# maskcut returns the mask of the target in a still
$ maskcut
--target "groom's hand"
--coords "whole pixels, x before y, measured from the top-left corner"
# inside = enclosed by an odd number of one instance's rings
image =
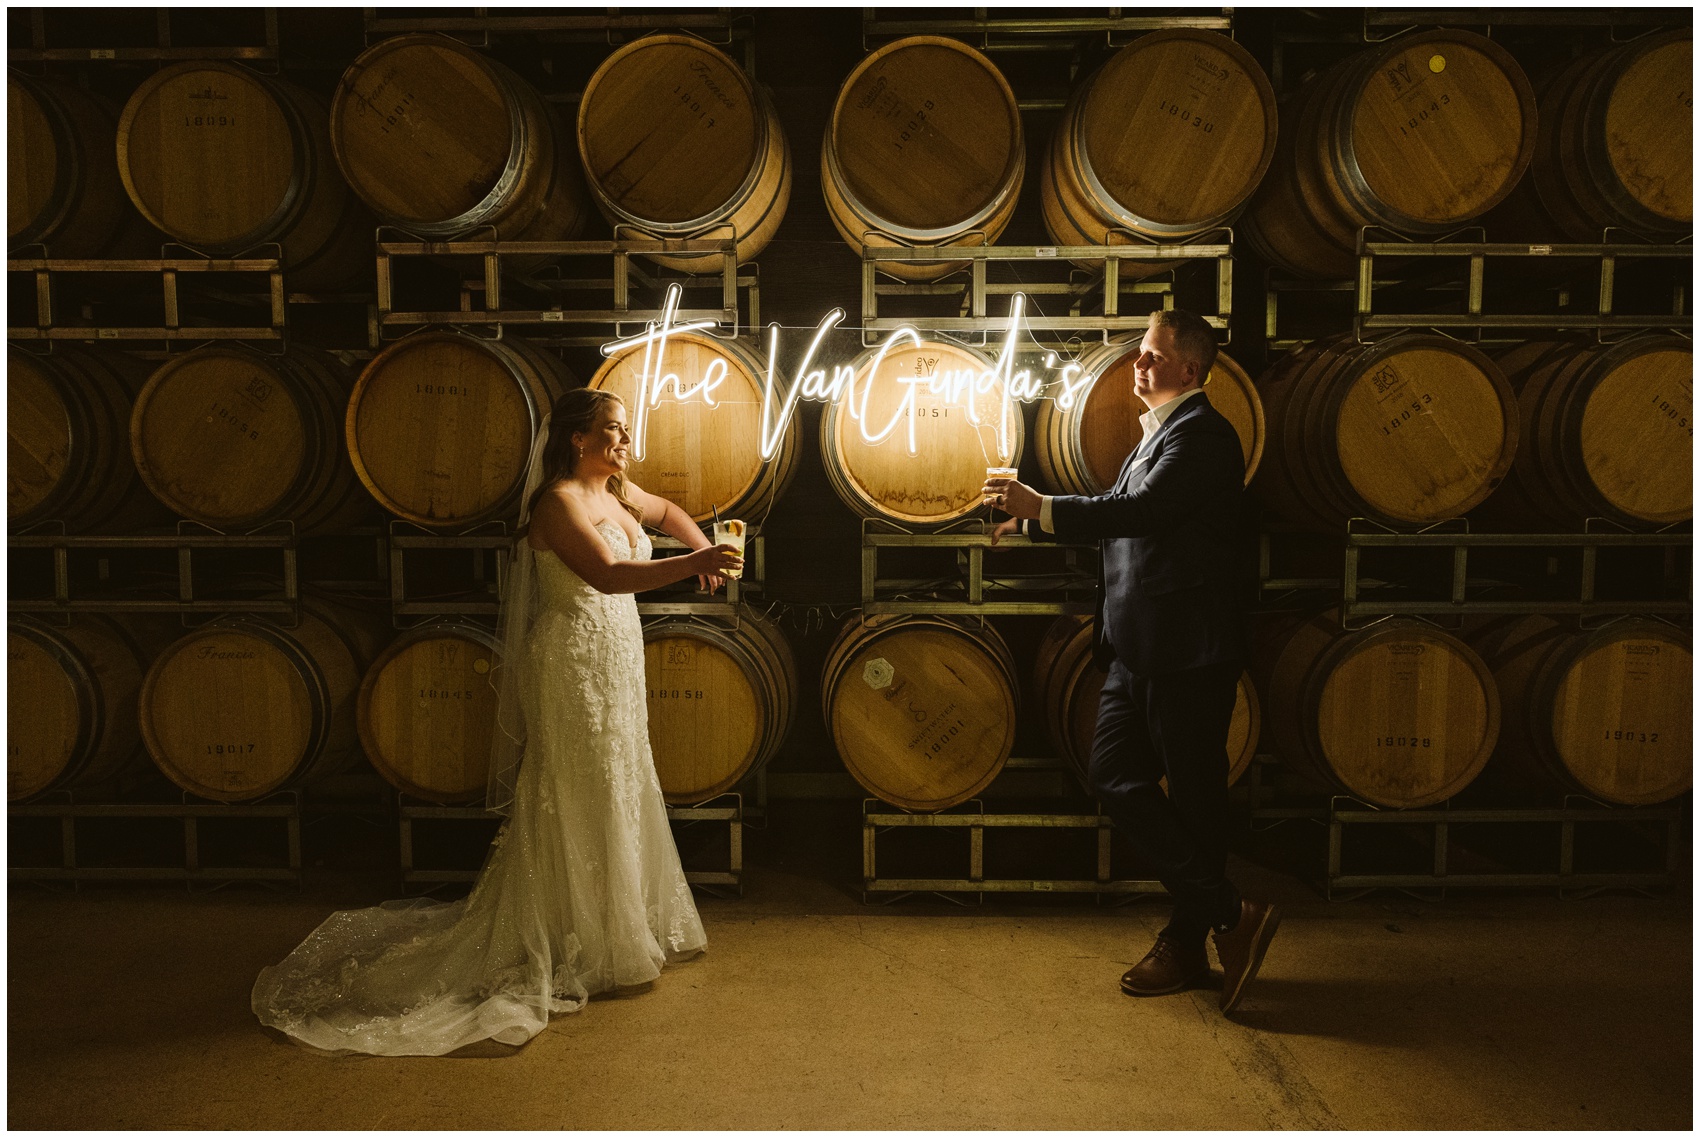
[[[1018,519],[1036,519],[1040,516],[1041,496],[1033,489],[1013,479],[1001,477],[989,477],[982,488],[984,502]]]
[[[1021,520],[1014,518],[1009,518],[1001,522],[990,531],[990,546],[997,547],[1002,537],[1014,534],[1020,535],[1021,529]]]

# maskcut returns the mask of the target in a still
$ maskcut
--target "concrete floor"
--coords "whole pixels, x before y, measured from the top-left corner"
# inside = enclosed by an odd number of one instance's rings
[[[927,900],[868,907],[817,865],[765,854],[755,837],[744,900],[701,899],[711,950],[639,993],[594,1001],[520,1049],[498,1057],[328,1060],[262,1032],[247,1009],[251,981],[333,909],[373,903],[397,892],[391,874],[321,871],[296,895],[237,889],[191,896],[166,887],[87,889],[75,895],[14,886],[10,899],[8,1126],[16,1128],[1490,1128],[1682,1128],[1692,1126],[1692,928],[1688,898],[1489,896],[1426,903],[1391,895],[1331,904],[1294,880],[1240,865],[1241,883],[1282,900],[1289,915],[1238,1018],[1223,1020],[1214,990],[1139,1001],[1120,994],[1115,980],[1145,949],[1166,915],[1161,902],[1101,910],[1079,900],[960,908]]]

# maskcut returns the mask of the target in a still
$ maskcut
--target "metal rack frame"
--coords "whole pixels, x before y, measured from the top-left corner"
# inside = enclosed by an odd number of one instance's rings
[[[409,599],[407,581],[407,554],[416,550],[467,550],[473,555],[472,583],[489,580],[483,571],[483,553],[487,550],[505,550],[515,541],[504,522],[488,522],[460,534],[441,534],[402,520],[392,519],[388,528],[391,618],[455,615],[497,615],[506,584],[506,562],[499,554],[495,559],[494,596],[492,600],[422,601]],[[741,580],[727,579],[725,591],[710,599],[687,601],[663,600],[638,601],[638,612],[642,617],[682,615],[729,617],[736,613],[736,606],[761,590],[765,566],[765,542],[758,527],[751,526],[747,537],[745,574]],[[672,537],[654,536],[651,545],[656,550],[685,550],[684,543]]]
[[[1159,881],[1140,879],[1117,879],[1112,876],[1111,851],[1112,820],[1102,814],[986,813],[984,802],[976,798],[963,805],[967,812],[922,814],[902,812],[878,799],[863,799],[863,901],[869,903],[869,893],[976,893],[1021,893],[1045,892],[1129,896],[1159,894],[1166,891]],[[1094,879],[987,879],[984,875],[984,838],[986,829],[1093,829],[1097,831],[1097,854]],[[877,871],[877,848],[880,829],[929,828],[965,829],[969,830],[969,869],[966,878],[881,878]]]
[[[1227,332],[1232,308],[1233,263],[1231,230],[1218,230],[1203,236],[1224,238],[1181,244],[1155,244],[1128,233],[1130,244],[1094,246],[1024,246],[862,247],[861,312],[862,339],[865,346],[900,328],[911,327],[924,331],[994,333],[1003,329],[1005,318],[988,315],[988,297],[1017,294],[1068,297],[1070,316],[1024,315],[1024,325],[1037,341],[1042,333],[1097,333],[1105,343],[1115,334],[1145,329],[1149,314],[1122,315],[1121,298],[1130,294],[1160,294],[1163,308],[1173,307],[1173,284],[1159,281],[1121,282],[1122,262],[1213,261],[1217,314],[1204,317],[1213,328]],[[968,262],[967,281],[916,283],[880,280],[880,265],[895,262]],[[1080,271],[1073,263],[1102,264],[1101,270],[1088,270],[1083,282],[989,282],[987,268],[992,263],[1068,267],[1071,276]],[[959,316],[880,315],[881,297],[960,296]],[[1082,308],[1101,308],[1101,315],[1082,315]]]
[[[1692,300],[1683,284],[1674,287],[1671,314],[1622,315],[1616,312],[1620,262],[1693,260],[1692,243],[1656,244],[1608,240],[1593,244],[1529,244],[1447,238],[1432,242],[1414,241],[1371,227],[1358,231],[1358,272],[1355,280],[1324,282],[1289,280],[1270,275],[1265,281],[1265,347],[1273,353],[1306,344],[1306,339],[1281,336],[1279,299],[1283,294],[1352,293],[1352,332],[1360,342],[1370,342],[1377,336],[1415,329],[1432,330],[1478,342],[1513,342],[1542,331],[1589,331],[1597,337],[1662,329],[1691,336],[1693,328]],[[1536,260],[1597,264],[1598,285],[1595,310],[1531,314],[1484,312],[1488,261]],[[1377,312],[1376,307],[1387,291],[1406,282],[1386,275],[1389,271],[1409,270],[1411,264],[1456,270],[1439,286],[1459,296],[1462,312]],[[1388,270],[1389,259],[1399,263],[1396,270]],[[1377,258],[1384,276],[1377,278]]]
[[[9,806],[10,818],[59,818],[61,836],[61,865],[57,867],[9,867],[9,880],[39,882],[152,881],[214,882],[224,884],[240,881],[279,882],[300,885],[302,873],[301,840],[301,799],[298,791],[282,791],[252,803],[111,804],[43,803]],[[76,822],[80,819],[140,819],[173,818],[182,820],[184,831],[184,866],[104,867],[79,865]],[[209,866],[202,863],[198,822],[203,819],[283,820],[287,849],[287,868]]]
[[[480,869],[420,869],[415,866],[414,823],[421,821],[433,822],[500,821],[502,815],[487,811],[483,806],[445,806],[411,801],[405,794],[398,794],[400,868],[403,887],[424,886],[428,889],[447,884],[470,883],[478,878]],[[687,883],[714,891],[729,889],[739,896],[742,892],[744,807],[741,794],[729,793],[695,806],[684,807],[666,806],[668,820],[685,823],[722,822],[728,825],[729,856],[727,870],[685,870]]]
[[[863,51],[872,50],[870,38],[932,34],[968,39],[978,36],[980,50],[1042,50],[1051,46],[1063,51],[1072,45],[1047,43],[1060,37],[1105,36],[1106,43],[1115,46],[1117,34],[1129,36],[1151,31],[1174,28],[1191,28],[1231,32],[1233,28],[1232,9],[1218,9],[1218,15],[1123,16],[1121,8],[1107,8],[1104,16],[1072,17],[1001,18],[988,15],[988,9],[976,8],[972,19],[918,19],[880,20],[878,7],[864,7],[862,19]]]
[[[487,239],[421,240],[386,237],[386,228],[380,228],[377,244],[377,324],[380,337],[397,330],[402,334],[430,325],[487,328],[523,327],[602,326],[611,334],[528,336],[533,342],[559,346],[597,346],[662,318],[666,286],[676,283],[689,292],[718,289],[720,307],[681,308],[673,314],[678,322],[711,320],[730,328],[730,335],[759,324],[759,272],[754,264],[736,264],[736,242],[729,238],[548,242]],[[539,256],[609,258],[608,277],[518,278],[529,286],[563,293],[577,291],[612,293],[609,307],[567,307],[564,303],[549,309],[503,309],[503,258]],[[476,257],[482,260],[482,278],[463,282],[457,310],[397,311],[394,304],[394,279],[398,262],[418,257]],[[638,256],[683,253],[721,253],[723,269],[715,275],[663,277],[633,263]],[[653,306],[633,305],[633,282],[654,293]],[[473,309],[473,294],[482,293],[483,308]],[[747,321],[740,318],[740,298],[747,313]]]
[[[207,60],[276,61],[279,57],[279,42],[277,8],[261,8],[264,24],[263,45],[174,47],[171,42],[170,8],[155,8],[156,45],[149,47],[77,48],[50,48],[47,42],[45,8],[31,8],[31,32],[29,48],[7,47],[8,62],[163,61]]]
[[[1648,533],[1589,529],[1577,534],[1470,533],[1461,519],[1417,532],[1400,532],[1363,519],[1349,519],[1341,549],[1342,571],[1338,578],[1277,577],[1273,573],[1273,532],[1265,530],[1260,536],[1260,590],[1265,594],[1325,590],[1339,592],[1343,627],[1350,629],[1384,617],[1400,615],[1429,617],[1542,613],[1589,618],[1628,615],[1686,616],[1692,613],[1692,600],[1643,600],[1600,599],[1596,593],[1600,551],[1606,549],[1692,549],[1693,533],[1671,529]],[[1485,599],[1475,595],[1482,590],[1504,588],[1508,583],[1472,580],[1468,574],[1471,549],[1580,550],[1580,572],[1575,601],[1532,597]],[[1362,574],[1363,552],[1383,549],[1412,551],[1449,550],[1451,557],[1444,599],[1376,598],[1386,584]]]
[[[417,32],[440,32],[463,38],[479,36],[478,46],[489,48],[510,37],[523,37],[527,42],[620,44],[652,31],[675,29],[692,34],[724,48],[742,43],[744,69],[754,76],[755,60],[752,20],[747,9],[723,8],[655,11],[629,16],[621,8],[576,9],[574,15],[520,16],[490,15],[487,9],[473,9],[473,15],[442,15],[402,18],[378,16],[376,8],[363,8],[363,35],[367,45],[389,36]]]
[[[278,533],[222,534],[192,522],[180,522],[178,534],[119,536],[28,533],[8,536],[8,549],[44,549],[52,551],[55,581],[53,598],[22,599],[8,597],[8,611],[27,613],[125,612],[200,613],[270,613],[298,618],[300,602],[297,560],[297,537],[290,522],[274,523]],[[79,599],[71,596],[70,551],[173,549],[177,552],[177,601],[105,598]],[[277,550],[281,555],[280,586],[283,599],[205,599],[196,597],[193,555],[196,550],[244,550]]]
[[[286,299],[281,262],[277,257],[212,258],[190,256],[153,259],[100,259],[8,258],[8,273],[34,273],[36,325],[31,327],[8,326],[7,339],[17,341],[137,341],[240,340],[281,341],[284,337]],[[162,327],[61,325],[54,322],[53,286],[55,274],[91,274],[134,273],[159,274],[164,310]],[[182,274],[264,274],[269,277],[269,326],[238,326],[184,325],[178,277]],[[263,303],[267,298],[256,292],[251,298]]]
[[[1492,809],[1457,809],[1446,806],[1437,809],[1383,810],[1344,796],[1332,797],[1322,816],[1328,825],[1328,851],[1324,890],[1329,900],[1350,899],[1378,888],[1438,889],[1443,897],[1447,888],[1553,887],[1585,894],[1611,888],[1655,889],[1673,886],[1682,863],[1680,835],[1683,812],[1678,804],[1650,807],[1609,807],[1575,795],[1567,795],[1563,807],[1523,807]],[[1560,828],[1557,871],[1551,872],[1458,873],[1451,870],[1452,826],[1474,824],[1522,825],[1557,822]],[[1576,869],[1575,836],[1578,824],[1620,824],[1659,823],[1665,826],[1665,866],[1653,872],[1594,872]],[[1433,847],[1432,871],[1427,874],[1397,873],[1348,873],[1344,867],[1345,833],[1348,827],[1403,825],[1431,828]],[[1340,890],[1355,891],[1351,897],[1335,897]]]
[[[1096,610],[1094,601],[1010,601],[986,600],[987,586],[984,563],[990,537],[980,532],[913,533],[869,519],[864,521],[861,557],[861,609],[864,616],[891,614],[1005,615],[1090,615]],[[966,567],[960,579],[966,593],[963,600],[912,600],[891,598],[891,593],[933,586],[936,581],[884,578],[879,575],[879,559],[882,549],[956,549],[966,552]],[[1096,572],[1089,572],[1079,564],[1080,551],[1091,547],[1033,542],[1019,535],[1003,538],[999,549],[1049,549],[1063,553],[1064,572],[1045,576],[1044,580],[1065,579],[1065,583],[1049,591],[1096,587]]]

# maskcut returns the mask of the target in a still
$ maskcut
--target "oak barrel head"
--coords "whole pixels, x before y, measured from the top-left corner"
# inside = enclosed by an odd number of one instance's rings
[[[1124,225],[1198,231],[1221,222],[1243,204],[1259,184],[1273,156],[1276,136],[1276,108],[1272,86],[1254,59],[1227,36],[1205,31],[1174,30],[1150,33],[1119,51],[1092,80],[1080,113],[1079,128],[1092,197],[1098,208]]]
[[[1011,177],[1018,179],[1023,162],[1021,128],[1013,93],[994,65],[979,53],[955,40],[917,35],[884,46],[857,67],[838,94],[827,139],[843,188],[865,212],[899,233],[951,230],[987,213],[1007,192]]]
[[[1692,517],[1693,366],[1691,348],[1682,340],[1662,339],[1611,364],[1587,394],[1576,443],[1583,475],[1611,510],[1627,520],[1666,525]]]
[[[294,384],[263,356],[244,350],[213,345],[199,349],[160,366],[138,397],[131,419],[131,446],[138,472],[158,500],[180,514],[218,527],[259,520],[280,506],[309,474],[309,431],[326,429],[312,426]]]
[[[885,516],[910,524],[941,524],[980,510],[987,467],[1019,465],[1026,430],[1019,406],[1011,402],[1005,424],[1009,450],[1005,453],[999,430],[1001,411],[998,389],[976,399],[977,424],[962,401],[952,401],[950,391],[990,368],[992,362],[973,349],[945,341],[927,341],[918,346],[904,345],[879,358],[876,352],[866,352],[856,363],[855,416],[843,400],[829,405],[821,421],[822,458],[835,489],[852,510],[867,517]]]
[[[631,349],[605,362],[588,386],[617,394],[626,406],[628,426],[644,434],[644,457],[632,459],[625,473],[639,486],[673,501],[697,522],[710,518],[716,505],[722,517],[735,516],[756,498],[771,473],[760,454],[763,365],[758,355],[746,348],[699,334],[670,335],[661,358],[651,363],[650,392],[660,387],[660,402],[650,407],[640,396],[646,355],[643,346]],[[700,383],[713,383],[712,405],[700,394],[681,400],[680,396]],[[794,446],[799,427],[794,416],[786,429],[785,445]],[[680,384],[660,382],[669,376],[682,377]]]
[[[1567,659],[1552,691],[1550,729],[1556,758],[1576,785],[1591,796],[1621,805],[1646,805],[1666,801],[1687,791],[1692,786],[1692,654],[1688,638],[1676,629],[1645,621],[1624,621],[1609,626],[1590,637]]]
[[[910,810],[940,810],[969,799],[994,779],[1011,753],[1015,727],[1015,690],[1011,666],[996,634],[931,619],[873,625],[842,640],[829,658],[822,695],[836,747],[847,769],[866,790],[884,800]]]
[[[53,220],[48,213],[67,194],[70,158],[49,111],[31,87],[9,73],[7,98],[8,230],[8,247],[33,239],[51,228]]]
[[[88,677],[51,636],[15,622],[8,628],[7,700],[8,800],[24,800],[47,789],[63,776],[72,762],[91,745],[94,693],[88,690]]]
[[[400,223],[436,223],[468,213],[485,200],[509,166],[516,135],[511,104],[492,67],[468,48],[446,37],[415,35],[379,42],[356,59],[341,79],[331,105],[331,137],[337,160],[352,189],[377,213]]]
[[[8,518],[16,520],[38,512],[64,493],[63,482],[70,464],[73,441],[72,415],[59,386],[46,372],[44,363],[25,352],[14,349],[8,353],[7,376],[8,492]]]
[[[279,100],[260,78],[232,64],[199,62],[171,65],[144,82],[124,109],[118,130],[120,174],[135,205],[151,223],[172,237],[198,247],[225,249],[262,239],[300,205],[304,144]]]
[[[747,76],[727,56],[702,41],[679,35],[656,35],[635,41],[611,55],[592,77],[579,108],[578,131],[587,177],[593,189],[621,215],[676,225],[711,216],[736,196],[755,165],[762,139],[762,114]]]
[[[491,634],[468,624],[428,625],[391,645],[368,670],[359,692],[358,721],[363,749],[375,769],[393,785],[416,798],[443,804],[464,804],[482,799],[486,791],[492,736],[496,726],[497,693],[488,679],[495,656]]]
[[[1605,152],[1615,184],[1611,197],[1628,198],[1623,218],[1632,225],[1673,233],[1688,229],[1693,219],[1692,84],[1693,66],[1691,33],[1687,31],[1658,37],[1644,50],[1631,51],[1621,72],[1610,85],[1603,117]]]

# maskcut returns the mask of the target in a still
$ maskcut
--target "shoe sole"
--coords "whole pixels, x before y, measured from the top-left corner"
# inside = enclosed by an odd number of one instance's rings
[[[1222,1014],[1228,1014],[1236,1009],[1247,987],[1258,972],[1268,946],[1279,927],[1281,916],[1277,906],[1271,905],[1266,913],[1260,926],[1254,935],[1246,966],[1232,992],[1225,991],[1222,1006]]]
[[[1198,976],[1188,978],[1173,986],[1161,989],[1138,989],[1123,983],[1120,988],[1124,994],[1136,997],[1146,997],[1173,994],[1201,984],[1209,976],[1207,972]]]

